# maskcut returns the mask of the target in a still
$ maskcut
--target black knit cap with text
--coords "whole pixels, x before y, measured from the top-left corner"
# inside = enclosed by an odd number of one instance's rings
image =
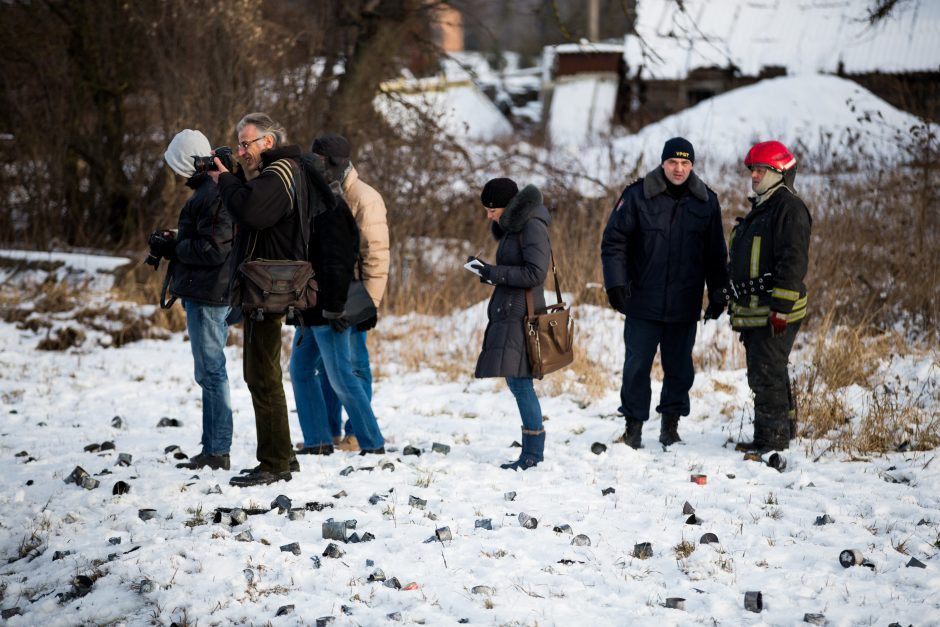
[[[675,137],[665,142],[662,153],[661,162],[665,161],[672,158],[682,159],[686,159],[694,163],[695,159],[693,146],[689,141],[681,137]]]
[[[506,178],[494,178],[487,182],[484,187],[481,194],[481,200],[484,206],[491,208],[503,208],[507,206],[512,199],[518,192],[518,186],[512,179]]]

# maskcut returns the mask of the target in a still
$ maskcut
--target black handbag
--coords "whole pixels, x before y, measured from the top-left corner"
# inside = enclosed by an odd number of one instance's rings
[[[356,280],[350,281],[345,308],[346,316],[352,326],[357,325],[370,319],[377,316],[377,309],[371,297],[368,293],[363,282]]]

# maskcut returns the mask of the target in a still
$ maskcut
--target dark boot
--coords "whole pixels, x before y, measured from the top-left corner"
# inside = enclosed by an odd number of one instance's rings
[[[324,444],[308,447],[304,447],[296,451],[296,454],[325,455],[332,455],[334,451],[334,445],[330,443],[328,444]]]
[[[773,422],[768,431],[767,440],[768,450],[779,451],[788,450],[794,427],[791,422],[788,416],[784,416]]]
[[[661,418],[661,428],[659,440],[663,446],[668,446],[682,441],[677,431],[680,416],[676,414],[663,414]]]
[[[762,416],[756,416],[754,426],[754,439],[750,442],[738,442],[735,450],[762,454],[771,451],[788,449],[790,440],[791,426],[789,417],[785,416],[778,419]]]
[[[637,449],[641,448],[641,434],[644,421],[638,419],[628,418],[626,420],[626,429],[623,438],[624,443],[634,449]]]
[[[500,465],[501,469],[524,470],[536,466],[543,460],[545,437],[545,430],[533,431],[522,429],[522,451],[518,460]]]
[[[299,463],[296,457],[292,453],[289,463],[289,472],[300,472],[300,468]],[[245,474],[249,474],[256,473],[261,471],[261,467],[260,464],[254,467],[240,470],[239,473],[244,475]]]
[[[193,457],[187,462],[176,464],[176,468],[182,468],[192,470],[198,470],[207,467],[213,470],[230,470],[230,457],[228,454],[218,455],[210,455],[201,452]]]
[[[250,487],[269,484],[282,481],[289,481],[293,478],[291,472],[271,472],[260,470],[253,473],[235,475],[230,479],[229,484],[235,487]]]

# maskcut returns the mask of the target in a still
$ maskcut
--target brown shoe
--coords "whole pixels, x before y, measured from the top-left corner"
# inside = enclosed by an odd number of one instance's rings
[[[357,438],[353,435],[348,435],[341,439],[339,443],[335,445],[336,449],[341,451],[354,452],[360,451]]]

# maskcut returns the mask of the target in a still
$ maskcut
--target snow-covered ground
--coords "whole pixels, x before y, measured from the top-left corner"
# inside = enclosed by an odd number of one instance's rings
[[[13,625],[317,624],[319,618],[334,617],[330,625],[427,624],[550,625],[799,624],[806,614],[824,614],[830,625],[940,624],[940,466],[935,451],[898,453],[859,460],[829,453],[815,460],[804,441],[794,445],[783,473],[734,453],[727,439],[749,434],[750,400],[742,369],[700,371],[692,392],[692,413],[679,427],[685,442],[666,451],[656,444],[657,424],[647,425],[642,451],[613,442],[623,431],[616,390],[622,346],[620,317],[609,310],[579,307],[579,348],[609,372],[610,384],[602,394],[550,394],[553,375],[539,385],[548,434],[545,464],[516,474],[497,467],[518,454],[519,422],[511,396],[500,382],[472,380],[470,363],[456,380],[444,376],[435,363],[408,364],[408,337],[399,337],[417,318],[382,318],[375,348],[375,408],[390,449],[380,460],[341,452],[328,457],[300,456],[301,470],[290,483],[244,489],[227,486],[234,471],[255,464],[253,415],[237,345],[227,348],[236,425],[231,472],[177,470],[167,447],[178,444],[189,456],[198,452],[201,405],[184,336],[102,349],[89,343],[67,352],[36,351],[37,335],[0,322],[0,470],[5,486],[0,495],[0,605]],[[471,330],[483,327],[484,306],[479,305],[439,321],[441,350],[475,355]],[[883,366],[913,387],[940,387],[937,351],[922,357],[896,360]],[[356,533],[376,536],[371,542],[338,544],[344,555],[326,558],[322,522],[356,519]],[[724,320],[700,328],[696,354],[734,354],[736,343]],[[212,522],[217,507],[265,510],[236,525]],[[101,483],[90,490],[62,481],[79,465]],[[838,556],[845,549],[857,549],[874,567],[841,567]],[[761,591],[764,610],[759,614],[744,609],[745,593]],[[290,497],[295,519],[270,506],[278,495]],[[379,568],[402,589],[368,579]],[[85,452],[84,446],[113,441],[114,450]],[[685,598],[684,610],[664,608],[666,598]],[[649,542],[650,557],[633,557],[635,545]],[[179,428],[156,426],[163,416],[183,421]],[[519,524],[523,513],[539,520],[534,530]],[[119,480],[131,486],[128,494],[111,495]],[[294,441],[301,440],[295,412],[290,413]],[[705,533],[715,533],[718,543],[698,544]],[[435,531],[447,527],[451,539],[437,541]],[[860,392],[849,399],[853,409],[866,401]],[[571,544],[580,533],[590,538],[589,546]],[[449,453],[432,452],[433,442],[450,446]],[[408,445],[421,448],[421,456],[403,455]],[[701,524],[688,524],[687,502]],[[707,475],[703,486],[689,481],[692,474]],[[153,519],[141,520],[142,509],[156,509]],[[277,618],[278,608],[291,605],[294,612]],[[592,454],[593,443],[606,444],[606,452]],[[119,453],[132,456],[127,467],[118,463]],[[913,556],[927,568],[906,567]],[[934,392],[927,411],[940,408]],[[814,525],[825,514],[834,522]]]

